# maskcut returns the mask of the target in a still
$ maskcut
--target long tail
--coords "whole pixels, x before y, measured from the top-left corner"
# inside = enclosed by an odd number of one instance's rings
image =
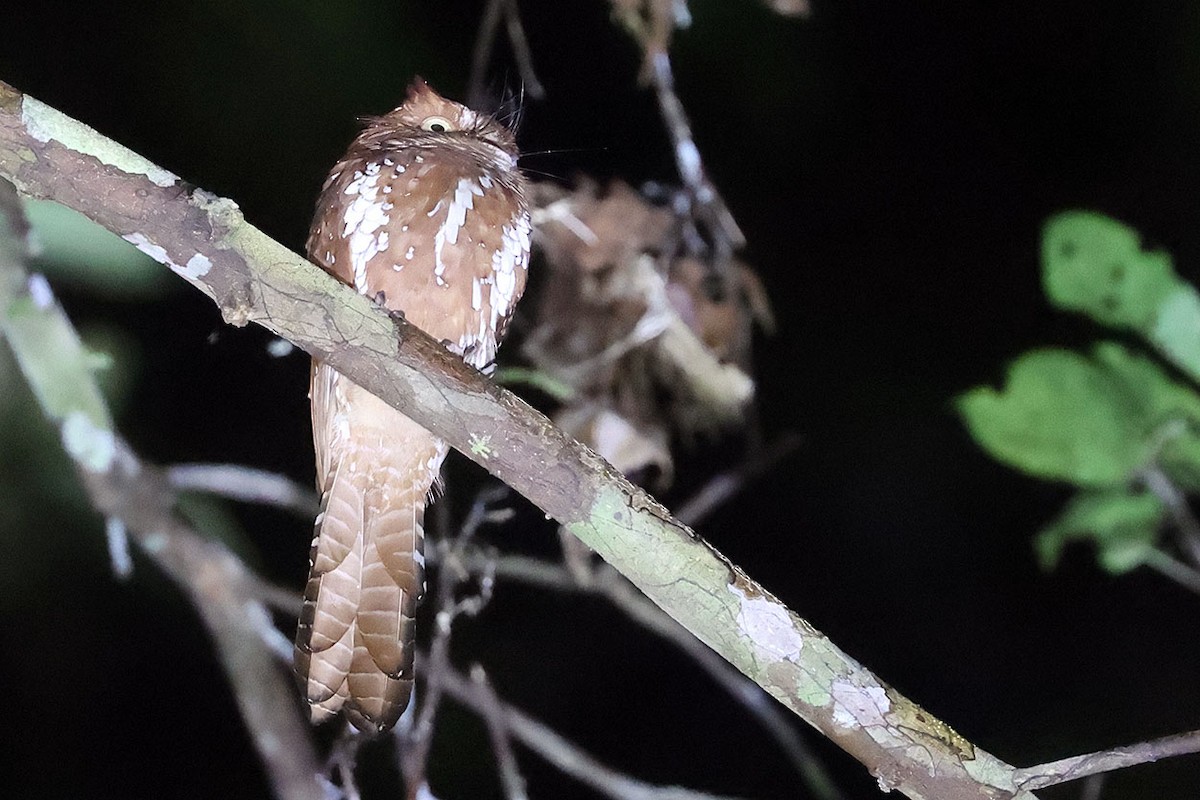
[[[322,500],[310,557],[311,569],[297,634],[294,662],[315,722],[342,711],[357,729],[374,733],[390,728],[406,708],[412,692],[416,607],[424,586],[423,521],[426,499],[446,452],[446,445],[426,430],[325,365],[316,364],[312,376],[312,403],[318,477]]]

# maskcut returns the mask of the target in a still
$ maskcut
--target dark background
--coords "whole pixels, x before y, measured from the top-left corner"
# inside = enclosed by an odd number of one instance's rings
[[[700,532],[856,658],[984,748],[1020,766],[1200,726],[1196,597],[1148,571],[1117,578],[1102,573],[1082,546],[1052,575],[1037,570],[1029,540],[1071,493],[998,466],[974,447],[952,412],[951,398],[974,384],[999,381],[1007,361],[1036,344],[1080,346],[1104,332],[1048,308],[1039,291],[1038,236],[1045,217],[1068,207],[1094,208],[1122,219],[1171,252],[1184,276],[1200,279],[1200,234],[1195,213],[1200,164],[1200,5],[1185,2],[817,3],[811,21],[780,19],[750,0],[693,0],[694,24],[673,47],[680,94],[695,122],[697,142],[745,233],[782,325],[756,352],[761,418],[768,437],[799,431],[802,448],[709,520]],[[238,201],[250,222],[299,251],[322,177],[354,133],[356,116],[391,109],[415,72],[452,97],[463,97],[481,2],[165,0],[116,4],[14,3],[0,11],[0,78],[100,130],[195,184]],[[0,747],[6,797],[266,797],[268,790],[200,623],[174,588],[141,558],[132,583],[118,584],[108,570],[101,526],[70,491],[33,478],[64,466],[44,433],[11,411],[0,467],[0,679],[6,688]],[[688,661],[602,604],[503,586],[492,608],[457,639],[460,659],[484,662],[503,694],[616,766],[644,779],[757,798],[806,796],[764,731]],[[312,480],[304,356],[269,357],[265,332],[225,328],[207,299],[168,279],[156,294],[56,285],[82,329],[115,344],[124,387],[119,426],[148,459],[244,463]],[[564,178],[578,171],[639,181],[673,179],[673,160],[651,94],[636,85],[639,55],[598,0],[522,0],[521,7],[547,101],[527,104],[521,142],[531,169]],[[449,714],[434,751],[434,788],[445,798],[498,795],[483,730],[463,713]],[[270,578],[300,588],[311,525],[281,513],[238,508],[242,551]],[[1200,758],[1183,758],[1111,777],[1103,798],[1194,798],[1200,786]],[[849,798],[879,796],[871,777],[807,730]],[[522,757],[533,797],[591,796],[527,754]],[[534,516],[496,539],[508,546],[548,550],[551,530]],[[450,509],[461,510],[480,471],[461,462],[452,470]],[[492,85],[517,82],[502,47]],[[1043,791],[1044,798],[1076,798],[1079,785]],[[9,366],[0,390],[22,398]]]

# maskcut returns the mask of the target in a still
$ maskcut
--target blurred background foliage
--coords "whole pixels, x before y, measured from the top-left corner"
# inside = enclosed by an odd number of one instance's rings
[[[985,5],[816,1],[810,21],[783,20],[751,0],[692,0],[693,25],[673,45],[678,84],[708,166],[750,241],[748,251],[778,312],[779,332],[758,345],[759,415],[768,438],[800,431],[801,449],[708,520],[700,532],[845,649],[982,747],[1020,765],[1200,726],[1196,596],[1148,569],[1108,575],[1087,546],[1067,547],[1054,573],[1041,570],[1031,540],[1076,493],[1065,481],[1035,481],[992,460],[971,441],[952,400],[974,385],[1003,386],[1007,365],[1035,346],[1086,350],[1111,332],[1084,316],[1057,313],[1041,294],[1040,245],[1044,221],[1071,207],[1100,211],[1140,232],[1145,250],[1171,253],[1179,280],[1195,284],[1200,263],[1200,5],[1071,0]],[[0,9],[0,78],[85,122],[199,186],[236,199],[251,222],[299,251],[322,177],[355,131],[356,117],[392,108],[415,72],[450,96],[463,96],[481,4],[476,0],[258,0],[148,0],[83,6],[48,0]],[[14,797],[265,797],[265,785],[201,626],[178,592],[142,560],[126,585],[110,576],[100,520],[86,508],[54,440],[36,414],[6,352],[0,352],[0,620],[0,672],[10,687],[0,755]],[[226,328],[209,302],[142,258],[47,208],[32,209],[45,249],[40,262],[89,345],[109,358],[102,374],[123,432],[147,459],[244,463],[312,480],[304,356],[272,356],[264,331]],[[797,797],[800,785],[762,731],[682,657],[604,606],[505,586],[485,615],[455,636],[459,657],[483,661],[504,695],[634,776],[751,797]],[[520,0],[546,102],[526,104],[521,138],[530,174],[672,181],[674,161],[651,94],[638,87],[639,54],[599,0]],[[269,578],[300,589],[311,525],[281,512],[241,507],[212,511],[232,521],[216,522]],[[483,729],[469,717],[450,714],[439,729],[432,780],[446,798],[497,796]],[[1200,762],[1185,758],[1125,772],[1108,780],[1103,798],[1193,797],[1200,784]],[[849,797],[877,797],[874,781],[846,757],[813,737]],[[665,502],[684,499],[730,455],[699,449]],[[524,758],[533,796],[585,796],[550,770]],[[445,510],[461,511],[479,472],[458,462]],[[549,550],[547,533],[531,519],[502,543]],[[497,91],[517,79],[503,47],[491,71]],[[1039,796],[1073,799],[1080,787],[1066,785]],[[384,769],[386,751],[369,752],[368,772]]]
[[[1063,348],[1041,348],[1023,354],[1010,366],[1003,391],[978,386],[959,397],[958,408],[976,441],[996,458],[1034,476],[1075,485],[1083,490],[1070,500],[1062,513],[1038,534],[1037,545],[1044,567],[1055,567],[1065,546],[1073,540],[1093,540],[1104,568],[1120,575],[1141,566],[1155,567],[1193,591],[1200,591],[1200,525],[1190,510],[1187,495],[1200,488],[1200,397],[1194,388],[1200,365],[1200,293],[1176,275],[1170,256],[1160,251],[1142,251],[1137,233],[1117,221],[1095,213],[1069,212],[1053,217],[1045,227],[1042,244],[1043,282],[1050,300],[1060,308],[1082,312],[1101,325],[1132,332],[1163,355],[1165,363],[1111,340],[1095,344],[1089,357]],[[1188,378],[1188,382],[1174,380],[1168,371],[1172,366]]]

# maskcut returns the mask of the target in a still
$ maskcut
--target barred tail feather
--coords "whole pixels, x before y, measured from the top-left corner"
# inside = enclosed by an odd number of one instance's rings
[[[407,707],[412,690],[416,607],[423,589],[423,520],[426,498],[447,448],[427,431],[322,364],[313,373],[313,419],[322,502],[311,558],[312,567],[296,641],[296,668],[316,722],[342,712],[357,729],[374,733],[391,727]]]

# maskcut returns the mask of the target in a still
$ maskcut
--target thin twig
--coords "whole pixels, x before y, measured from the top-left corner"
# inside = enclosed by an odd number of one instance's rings
[[[479,580],[480,590],[478,594],[456,599],[458,587],[473,574],[462,563],[462,556],[479,527],[491,519],[489,504],[498,494],[494,490],[479,493],[456,537],[442,541],[433,549],[438,556],[430,562],[439,564],[437,587],[437,606],[434,613],[435,627],[428,655],[417,672],[425,676],[424,696],[421,707],[409,729],[396,729],[398,759],[408,787],[408,796],[412,798],[422,791],[427,791],[428,758],[432,745],[434,721],[439,710],[443,692],[442,679],[452,668],[449,652],[451,632],[454,621],[461,615],[473,616],[478,614],[490,599],[493,581],[486,575]]]
[[[1200,522],[1193,513],[1184,494],[1158,465],[1153,465],[1141,472],[1142,483],[1164,504],[1174,523],[1181,548],[1187,555],[1193,566],[1200,566]]]
[[[1068,758],[1041,765],[1014,770],[1014,779],[1017,786],[1030,791],[1140,764],[1155,762],[1164,758],[1200,752],[1200,730],[1196,730],[1135,744]]]
[[[770,734],[815,797],[825,800],[835,800],[842,795],[820,759],[813,753],[775,702],[759,687],[731,668],[728,663],[706,645],[694,637],[650,602],[618,573],[605,563],[597,567],[595,586],[599,592],[634,621],[674,644],[686,653],[720,686],[743,706]]]
[[[671,27],[683,27],[690,19],[685,4],[676,2],[669,7],[649,4],[649,21],[636,12],[636,4],[614,2],[614,8],[620,21],[643,49],[645,65],[643,75],[653,86],[665,127],[672,141],[677,170],[685,190],[685,198],[676,198],[676,213],[687,222],[682,239],[693,255],[703,255],[720,280],[725,294],[732,294],[737,282],[736,270],[732,269],[732,254],[746,245],[745,237],[724,200],[708,177],[684,105],[675,91],[673,70],[668,50]]]
[[[754,479],[770,470],[798,448],[803,437],[795,433],[786,433],[762,450],[731,470],[715,476],[690,498],[675,508],[674,515],[689,526],[695,527],[717,508],[728,501]]]
[[[424,677],[424,693],[421,706],[410,728],[405,731],[397,730],[396,741],[399,761],[408,789],[408,797],[412,798],[427,784],[428,758],[432,745],[434,721],[439,710],[443,693],[443,677],[451,667],[449,648],[452,617],[448,609],[453,606],[453,588],[448,588],[452,582],[444,576],[438,585],[438,608],[434,615],[435,627],[428,656],[416,672]]]
[[[485,8],[476,37],[467,92],[467,104],[472,107],[479,108],[484,100],[484,78],[494,47],[498,28],[507,0],[489,0]]]
[[[514,58],[522,84],[523,94],[528,94],[531,98],[539,100],[545,98],[545,89],[534,71],[532,55],[522,23],[516,0],[489,0],[483,14],[472,55],[472,63],[467,93],[468,105],[477,108],[483,107],[488,99],[485,95],[485,78],[495,45],[500,19],[504,19]]]
[[[1159,572],[1166,577],[1195,593],[1200,594],[1200,572],[1158,548],[1149,548],[1143,555],[1143,564]]]
[[[652,79],[663,118],[673,142],[678,172],[694,204],[693,212],[699,221],[706,225],[713,241],[714,259],[728,260],[732,252],[745,246],[745,237],[722,198],[707,176],[700,154],[693,137],[690,123],[682,103],[675,92],[672,68],[668,53],[662,51],[650,54]]]
[[[362,800],[355,773],[358,753],[365,740],[351,725],[345,724],[330,752],[325,765],[328,787],[344,800]],[[336,772],[337,782],[335,785],[333,777]]]
[[[441,679],[447,695],[482,715],[485,707],[494,701],[496,714],[502,718],[511,736],[566,774],[587,785],[602,795],[618,800],[719,800],[722,796],[671,786],[660,786],[643,782],[608,767],[550,728],[513,706],[494,698],[490,700],[484,696],[487,690],[475,684],[451,668]]]
[[[294,620],[298,617],[302,607],[302,599],[299,593],[293,589],[279,586],[256,574],[252,573],[246,585],[256,599],[266,606]]]
[[[505,14],[506,28],[513,50],[513,55],[522,81],[523,93],[536,100],[544,99],[546,91],[536,74],[533,65],[532,54],[525,31],[520,18],[519,9],[516,0],[502,0],[505,4]]]
[[[471,680],[479,690],[480,705],[478,709],[487,727],[505,795],[510,800],[527,800],[525,782],[520,773],[511,744],[507,722],[498,698],[490,684],[482,667],[476,664],[472,666],[470,673]]]
[[[233,464],[175,464],[167,468],[168,480],[174,488],[183,491],[195,491],[213,494],[235,500],[269,505],[292,511],[304,517],[314,517],[320,509],[316,493],[284,476],[267,471]]]
[[[732,669],[727,662],[663,613],[607,564],[583,563],[574,549],[564,547],[564,563],[558,564],[535,558],[512,554],[497,555],[473,549],[461,556],[463,565],[470,570],[487,570],[499,580],[514,580],[549,590],[592,594],[604,597],[635,622],[671,642],[685,652],[719,685],[754,717],[772,737],[815,797],[821,800],[836,800],[842,796],[823,765],[800,736],[780,707],[757,686]],[[572,537],[563,540],[567,545]]]

